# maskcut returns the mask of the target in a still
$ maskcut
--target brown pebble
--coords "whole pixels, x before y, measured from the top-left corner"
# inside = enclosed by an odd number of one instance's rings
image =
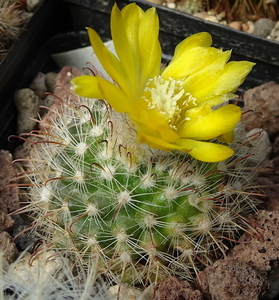
[[[173,277],[169,277],[169,278],[164,279],[160,285],[159,290],[159,299],[162,300],[203,300],[203,298],[202,294],[199,290],[195,290],[190,284],[190,283],[184,280],[183,281]]]
[[[269,285],[264,277],[256,270],[248,264],[240,261],[241,260],[226,260],[220,259],[211,266],[207,268],[199,274],[199,286],[203,294],[205,299],[224,300],[252,300],[259,299],[262,294],[268,289]]]
[[[198,12],[193,15],[194,16],[202,19],[206,19],[208,17],[208,13],[205,11],[200,11],[202,12]]]
[[[247,23],[243,23],[241,26],[241,30],[245,32],[247,32],[249,29],[249,25]]]
[[[237,21],[236,21],[229,23],[228,26],[233,29],[237,30],[241,30],[241,22]]]

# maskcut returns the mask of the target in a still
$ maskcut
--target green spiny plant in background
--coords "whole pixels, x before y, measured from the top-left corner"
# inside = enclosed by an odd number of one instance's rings
[[[97,34],[89,29],[90,40],[99,59],[109,77],[98,74],[86,75],[73,79],[73,88],[80,96],[72,94],[69,99],[59,99],[59,103],[54,105],[40,123],[40,130],[31,134],[36,140],[31,139],[30,165],[26,175],[30,180],[28,193],[30,201],[29,208],[34,218],[34,225],[46,240],[47,247],[54,247],[85,268],[94,268],[112,281],[145,284],[155,284],[168,275],[189,279],[199,271],[201,265],[210,265],[221,255],[225,255],[230,243],[236,240],[242,230],[254,231],[247,218],[248,214],[256,210],[255,189],[253,182],[259,160],[248,140],[254,140],[258,136],[247,137],[241,124],[237,124],[241,116],[241,109],[233,104],[221,105],[234,96],[234,92],[254,65],[248,62],[228,62],[231,53],[211,47],[211,36],[205,33],[200,33],[186,39],[177,46],[174,56],[168,67],[160,70],[161,51],[158,42],[158,19],[154,8],[144,13],[136,4],[130,4],[120,12],[115,5],[112,12],[112,34],[117,57],[105,49]],[[187,63],[181,68],[182,61]]]
[[[73,274],[71,267],[68,263],[67,259],[62,255],[57,255],[54,250],[46,251],[41,251],[38,255],[33,256],[26,251],[22,252],[18,259],[7,268],[4,272],[1,267],[0,282],[1,287],[0,294],[0,300],[35,300],[39,299],[44,300],[64,300],[68,299],[79,300],[113,300],[112,293],[108,290],[108,286],[104,284],[102,280],[96,278],[95,270],[92,269],[85,273],[83,269],[77,269],[79,274]],[[3,264],[0,256],[0,267]]]
[[[19,7],[19,2],[16,0],[4,0],[0,2],[0,61],[3,59],[12,44],[17,38],[20,32],[22,25],[28,20],[23,18],[22,11]]]

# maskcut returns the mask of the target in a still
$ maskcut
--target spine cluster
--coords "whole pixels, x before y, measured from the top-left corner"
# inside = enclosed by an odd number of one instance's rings
[[[110,108],[106,102],[76,97],[73,101],[63,101],[58,105],[54,105],[40,124],[40,129],[32,146],[30,165],[32,171],[27,173],[31,183],[29,190],[31,209],[35,219],[36,226],[46,236],[49,247],[55,247],[86,268],[93,267],[113,281],[144,284],[157,282],[169,274],[188,279],[203,265],[212,264],[215,259],[226,252],[228,245],[237,238],[241,230],[249,230],[249,222],[245,216],[255,209],[256,201],[251,197],[255,188],[252,182],[258,161],[248,140],[256,137],[245,138],[240,125],[237,129],[235,142],[232,146],[236,154],[226,161],[218,163],[206,163],[195,160],[186,153],[172,152],[151,149],[146,145],[138,143],[135,128],[125,115],[117,113]]]

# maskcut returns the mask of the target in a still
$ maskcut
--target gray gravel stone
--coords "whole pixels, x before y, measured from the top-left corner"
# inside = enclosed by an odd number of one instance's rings
[[[275,22],[270,19],[266,18],[260,18],[255,22],[254,35],[256,35],[262,37],[267,37],[271,32],[271,31],[275,25]]]
[[[57,73],[53,72],[50,72],[45,75],[45,84],[48,92],[54,93],[54,89],[56,84],[56,81]]]
[[[33,130],[37,127],[37,123],[35,120],[31,120],[30,118],[37,119],[39,100],[39,99],[31,89],[26,88],[24,89],[18,90],[15,94],[14,101],[17,108],[18,113],[18,117],[17,132],[19,134],[23,133],[27,133]]]
[[[32,82],[29,87],[32,91],[33,90],[36,95],[41,99],[43,99],[45,96],[46,91],[47,93],[47,89],[45,83],[45,74],[39,72],[35,79]]]
[[[274,27],[271,31],[270,36],[269,36],[272,40],[279,41],[279,21],[277,21]]]

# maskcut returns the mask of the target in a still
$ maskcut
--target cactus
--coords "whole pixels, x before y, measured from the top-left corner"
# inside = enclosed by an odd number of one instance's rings
[[[23,18],[22,11],[19,7],[19,2],[16,0],[6,0],[0,2],[0,40],[1,38],[0,45],[0,62],[4,58],[9,49],[12,44],[17,38],[20,32],[22,25],[28,20]]]
[[[225,65],[231,53],[209,47],[212,39],[207,33],[198,34],[182,42],[174,56],[176,60],[159,74],[160,59],[154,54],[160,54],[160,47],[157,41],[152,45],[159,24],[154,9],[144,13],[134,4],[130,4],[124,15],[114,6],[112,24],[123,20],[122,26],[134,26],[131,22],[143,22],[139,30],[149,30],[146,21],[156,24],[150,39],[142,31],[136,33],[154,50],[151,59],[145,50],[137,56],[139,43],[127,35],[127,43],[132,42],[129,63],[123,61],[127,56],[117,38],[126,36],[122,33],[115,34],[116,49],[120,62],[105,49],[94,31],[89,32],[91,40],[96,43],[95,50],[115,84],[99,76],[82,76],[72,81],[76,92],[92,96],[91,87],[95,87],[92,98],[104,98],[108,101],[81,97],[70,92],[69,99],[60,99],[40,122],[40,131],[31,133],[30,170],[26,174],[29,178],[29,208],[34,218],[34,225],[46,240],[48,248],[54,247],[85,268],[94,268],[113,282],[147,285],[155,284],[168,275],[189,279],[204,265],[210,265],[220,256],[225,255],[230,243],[236,240],[242,230],[254,232],[247,215],[256,209],[257,202],[253,197],[255,188],[253,182],[259,160],[249,140],[256,140],[258,134],[247,138],[241,122],[234,128],[241,115],[240,108],[231,104],[212,109],[210,108],[226,101],[252,68],[252,64],[247,62],[231,62]],[[191,62],[191,69],[181,69],[180,55],[203,61],[204,73]],[[210,74],[213,85],[204,84],[203,79]],[[140,55],[147,71],[137,62]],[[191,74],[189,85],[185,73]],[[223,152],[225,158],[219,159]],[[232,142],[229,147],[223,145]],[[124,75],[131,74],[131,79]],[[144,96],[137,100],[139,94]],[[178,79],[172,76],[179,74]]]
[[[1,290],[0,291],[0,300],[14,300],[18,299],[25,300],[35,300],[39,299],[46,300],[65,300],[69,299],[78,300],[84,299],[89,300],[113,300],[111,293],[108,288],[101,279],[95,277],[94,268],[85,274],[80,268],[78,274],[73,274],[70,265],[67,265],[67,260],[61,255],[56,255],[52,249],[49,253],[42,252],[33,259],[29,252],[22,252],[18,259],[14,263],[10,265],[6,271],[1,270],[0,279]],[[0,267],[1,265],[1,257],[0,259]]]
[[[228,242],[236,239],[241,231],[250,225],[245,216],[254,209],[256,202],[249,196],[253,191],[252,179],[255,173],[251,165],[257,165],[256,156],[252,156],[250,144],[245,140],[240,124],[237,129],[236,139],[232,146],[235,151],[234,155],[226,161],[215,163],[200,162],[185,153],[157,150],[138,142],[134,127],[125,114],[117,113],[104,101],[88,99],[76,96],[74,101],[69,102],[65,100],[51,108],[49,114],[41,121],[39,134],[31,152],[31,162],[33,171],[27,173],[32,182],[29,193],[36,226],[46,234],[49,246],[54,246],[86,267],[92,265],[111,279],[132,283],[156,282],[170,274],[189,279],[192,275],[192,271],[198,272],[201,263],[207,265],[226,252]]]

